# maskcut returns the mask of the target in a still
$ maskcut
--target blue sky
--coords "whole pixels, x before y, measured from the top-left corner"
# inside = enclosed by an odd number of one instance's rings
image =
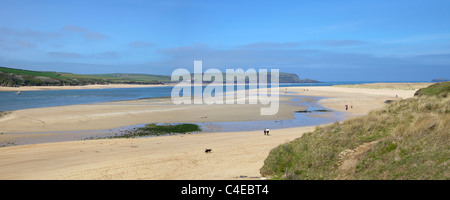
[[[203,68],[217,68],[224,71],[228,68],[276,68],[283,72],[296,73],[301,77],[320,80],[404,81],[427,81],[438,77],[450,78],[450,0],[435,0],[419,1],[415,0],[333,1],[316,0],[306,1],[167,1],[120,1],[116,0],[102,1],[44,1],[0,0],[0,66],[27,69],[79,73],[83,74],[124,72],[131,73],[171,74],[173,70],[180,67],[193,71],[193,60],[203,60]]]

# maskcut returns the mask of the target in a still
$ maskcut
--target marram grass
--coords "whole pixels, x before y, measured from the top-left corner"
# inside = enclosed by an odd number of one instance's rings
[[[394,102],[384,109],[370,112],[368,116],[350,119],[340,123],[317,127],[315,131],[305,134],[300,138],[279,146],[271,151],[260,171],[262,175],[274,179],[389,179],[416,180],[439,179],[450,180],[449,164],[450,160],[450,98],[447,94],[448,88],[441,89],[439,93],[433,92],[429,95],[421,95],[408,99]],[[348,171],[342,171],[342,163],[350,158],[345,156],[344,152],[352,152],[354,161]],[[365,151],[356,152],[361,146],[366,146]]]

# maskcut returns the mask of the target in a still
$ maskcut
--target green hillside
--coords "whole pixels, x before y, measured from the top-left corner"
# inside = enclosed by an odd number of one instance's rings
[[[319,81],[310,79],[300,79],[297,74],[280,72],[279,75],[279,83],[320,83]],[[269,71],[267,74],[267,83],[270,83],[271,81],[271,74]],[[222,73],[223,83],[226,83],[226,79],[227,75],[225,72]],[[194,80],[194,78],[195,74],[191,73],[193,74],[190,74],[192,80]],[[245,82],[247,83],[249,82],[249,78],[247,77],[245,77]],[[213,74],[210,82],[214,81],[215,79],[214,75]],[[230,76],[237,76],[237,74],[227,74]],[[257,71],[256,76],[259,77],[259,73]],[[235,82],[237,82],[236,78],[235,77]]]
[[[300,138],[279,146],[271,151],[260,171],[262,175],[277,179],[401,179],[405,180],[420,179],[450,179],[450,99],[448,95],[450,87],[449,82],[436,84],[422,90],[418,96],[408,99],[393,102],[385,109],[373,111],[367,116],[347,120],[341,123],[336,123],[321,127],[317,127],[315,131],[305,134]]]
[[[0,86],[14,87],[23,86],[52,86],[75,85],[102,84],[162,84],[171,82],[171,76],[163,75],[142,74],[120,73],[83,75],[79,74],[43,71],[35,71],[0,67]],[[318,83],[318,81],[308,79],[300,80],[296,74],[286,73],[280,73],[279,80],[280,83]],[[268,81],[270,81],[270,74],[269,76]]]
[[[170,77],[168,76],[135,74],[114,74],[84,75],[69,73],[52,72],[38,71],[34,71],[0,67],[0,86],[16,87],[21,86],[51,86],[74,85],[103,84],[160,84],[170,82]]]
[[[112,74],[94,74],[90,76],[92,76],[102,78],[114,79],[121,80],[133,81],[140,82],[156,81],[161,82],[171,82],[171,77],[169,76],[162,75],[142,74],[137,74],[119,73],[116,73]]]

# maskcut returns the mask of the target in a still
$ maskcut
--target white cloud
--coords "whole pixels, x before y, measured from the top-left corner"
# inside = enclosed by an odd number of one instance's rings
[[[56,32],[48,32],[32,30],[26,29],[28,30],[18,30],[6,27],[0,27],[0,36],[2,36],[12,38],[25,38],[30,39],[35,41],[50,40],[55,38],[56,37],[61,37],[63,34]]]
[[[144,48],[151,47],[155,46],[155,44],[150,42],[146,42],[137,40],[132,42],[131,42],[127,44],[129,47],[138,48]]]
[[[50,56],[60,58],[81,58],[85,56],[82,55],[77,53],[69,52],[59,51],[55,51],[53,52],[48,52],[47,54]]]
[[[66,32],[68,32],[80,34],[87,40],[102,40],[106,38],[107,38],[107,36],[101,33],[84,28],[83,27],[75,26],[68,25],[60,29]]]

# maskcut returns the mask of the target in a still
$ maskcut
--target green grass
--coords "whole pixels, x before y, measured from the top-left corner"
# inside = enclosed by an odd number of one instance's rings
[[[421,95],[436,96],[440,95],[443,96],[447,96],[450,91],[450,81],[448,82],[443,82],[434,84],[426,88],[423,88],[419,90],[415,93],[415,96],[423,96]]]
[[[108,80],[103,79],[96,77],[84,75],[79,75],[67,73],[49,72],[45,72],[25,70],[9,68],[4,67],[0,67],[0,86],[7,86],[11,87],[24,86],[53,86],[72,85],[76,85],[97,84],[95,83],[103,84],[107,84]]]
[[[450,97],[442,95],[450,86],[445,88],[440,88],[438,92],[426,93],[420,96],[394,102],[385,109],[373,111],[367,116],[347,120],[341,123],[336,123],[321,127],[317,127],[315,131],[305,134],[300,138],[279,146],[271,151],[260,171],[262,175],[275,179],[406,179],[439,179],[450,180],[449,164],[450,160]],[[363,151],[356,161],[354,170],[345,173],[339,168],[344,158],[341,154],[346,151],[353,150],[370,142],[376,142],[367,151]]]
[[[23,75],[34,76],[39,76],[53,78],[66,78],[62,76],[61,77],[61,73],[52,72],[36,71],[25,70],[9,68],[4,67],[0,67],[0,71],[7,73],[19,74]]]
[[[170,135],[175,134],[182,134],[201,131],[200,127],[198,125],[194,124],[170,124],[162,125],[150,124],[146,124],[145,127],[139,128],[132,130],[127,131],[126,133],[121,135],[113,136],[110,138],[133,138],[135,137],[154,136]]]

